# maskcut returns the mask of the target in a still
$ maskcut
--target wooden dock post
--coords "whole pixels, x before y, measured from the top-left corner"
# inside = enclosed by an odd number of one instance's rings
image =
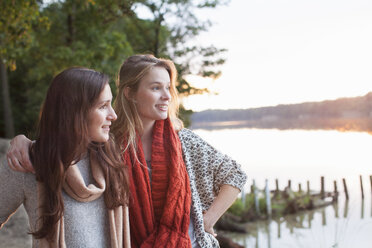
[[[360,175],[360,179],[361,193],[362,199],[364,199],[364,191],[363,186],[362,175]]]
[[[302,187],[300,182],[298,185],[299,194],[300,193],[302,193]]]
[[[266,203],[266,207],[268,216],[271,216],[272,214],[271,201],[270,190],[268,184],[268,179],[265,179],[265,189]]]
[[[259,214],[260,214],[259,207],[258,192],[255,182],[255,180],[253,180],[253,184],[254,196],[255,205],[256,213]]]
[[[325,194],[324,180],[324,176],[321,176],[321,198],[324,198]]]
[[[279,184],[278,179],[275,179],[276,191],[277,192],[279,192]]]
[[[338,199],[338,193],[337,182],[338,181],[334,180],[334,194],[333,201],[337,201]]]
[[[342,179],[343,183],[344,189],[346,200],[350,199],[349,198],[348,190],[347,187],[345,178]]]
[[[241,193],[241,198],[243,209],[245,208],[246,198],[245,190],[243,186]]]
[[[310,194],[310,182],[311,181],[307,180],[307,194]]]
[[[288,180],[288,189],[291,189],[291,180]]]

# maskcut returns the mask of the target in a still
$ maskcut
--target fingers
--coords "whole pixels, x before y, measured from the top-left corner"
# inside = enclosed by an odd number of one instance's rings
[[[27,170],[22,167],[17,159],[11,157],[10,158],[8,154],[7,155],[7,159],[9,168],[15,171],[23,172],[27,172]]]
[[[23,135],[19,135],[17,136],[11,140],[10,145],[7,152],[7,158],[9,166],[12,170],[22,172],[28,172],[35,173],[34,169],[30,161],[29,152],[29,147],[31,143],[32,142]]]
[[[23,149],[21,152],[21,164],[26,171],[33,173],[35,173],[35,171],[30,161],[29,153],[24,151]]]
[[[206,214],[208,212],[204,211],[203,210],[203,215],[204,227],[205,231],[209,233],[215,237],[218,235],[215,233],[213,228],[214,224],[211,223],[210,220]]]
[[[208,230],[206,229],[205,231],[211,234],[215,237],[218,235],[214,232],[213,228],[209,228]]]

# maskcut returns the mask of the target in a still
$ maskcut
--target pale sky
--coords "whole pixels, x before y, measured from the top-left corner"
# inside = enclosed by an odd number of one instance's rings
[[[197,111],[209,109],[247,108],[310,101],[318,101],[343,97],[360,96],[372,91],[372,0],[232,0],[229,6],[201,12],[216,24],[209,31],[200,36],[196,42],[202,44],[210,44],[230,50],[224,55],[228,60],[222,68],[222,76],[212,84],[211,90],[218,91],[219,95],[205,95],[193,96],[183,100],[185,107]],[[206,86],[201,83],[194,85],[202,87]]]

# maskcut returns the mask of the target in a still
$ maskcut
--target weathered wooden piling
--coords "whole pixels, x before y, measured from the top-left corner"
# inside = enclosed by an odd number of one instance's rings
[[[258,192],[255,182],[255,180],[253,180],[253,186],[254,198],[256,213],[258,214],[260,213],[259,209],[259,205]]]
[[[307,184],[307,194],[310,194],[310,182],[308,179]]]
[[[291,189],[291,180],[288,180],[288,189]]]
[[[324,178],[324,176],[321,176],[321,198],[324,198],[325,194]]]
[[[338,199],[338,193],[337,182],[338,181],[334,180],[334,194],[333,201],[337,201]]]
[[[362,175],[360,175],[360,180],[361,194],[363,200],[364,198],[364,191],[363,186]]]
[[[302,191],[301,183],[299,183],[298,186],[298,192],[301,193]]]
[[[246,198],[245,190],[243,186],[241,193],[241,199],[243,207],[244,208],[245,208]]]
[[[271,216],[272,215],[271,200],[270,191],[268,183],[268,179],[266,179],[265,182],[265,191],[266,203],[266,207],[268,216]]]
[[[279,184],[278,179],[275,179],[276,191],[277,192],[279,192]],[[371,185],[372,185],[372,184],[371,183]]]
[[[346,181],[344,177],[343,180],[342,178],[344,188],[345,196],[348,201],[349,197]]]

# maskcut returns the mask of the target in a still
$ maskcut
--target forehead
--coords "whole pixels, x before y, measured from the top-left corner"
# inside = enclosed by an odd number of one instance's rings
[[[112,97],[111,89],[108,83],[107,82],[100,94],[98,101],[103,101],[110,100]]]
[[[170,77],[168,72],[165,68],[157,66],[153,67],[152,67],[142,79],[141,82],[150,84],[153,83],[158,83],[169,84],[170,82]]]

